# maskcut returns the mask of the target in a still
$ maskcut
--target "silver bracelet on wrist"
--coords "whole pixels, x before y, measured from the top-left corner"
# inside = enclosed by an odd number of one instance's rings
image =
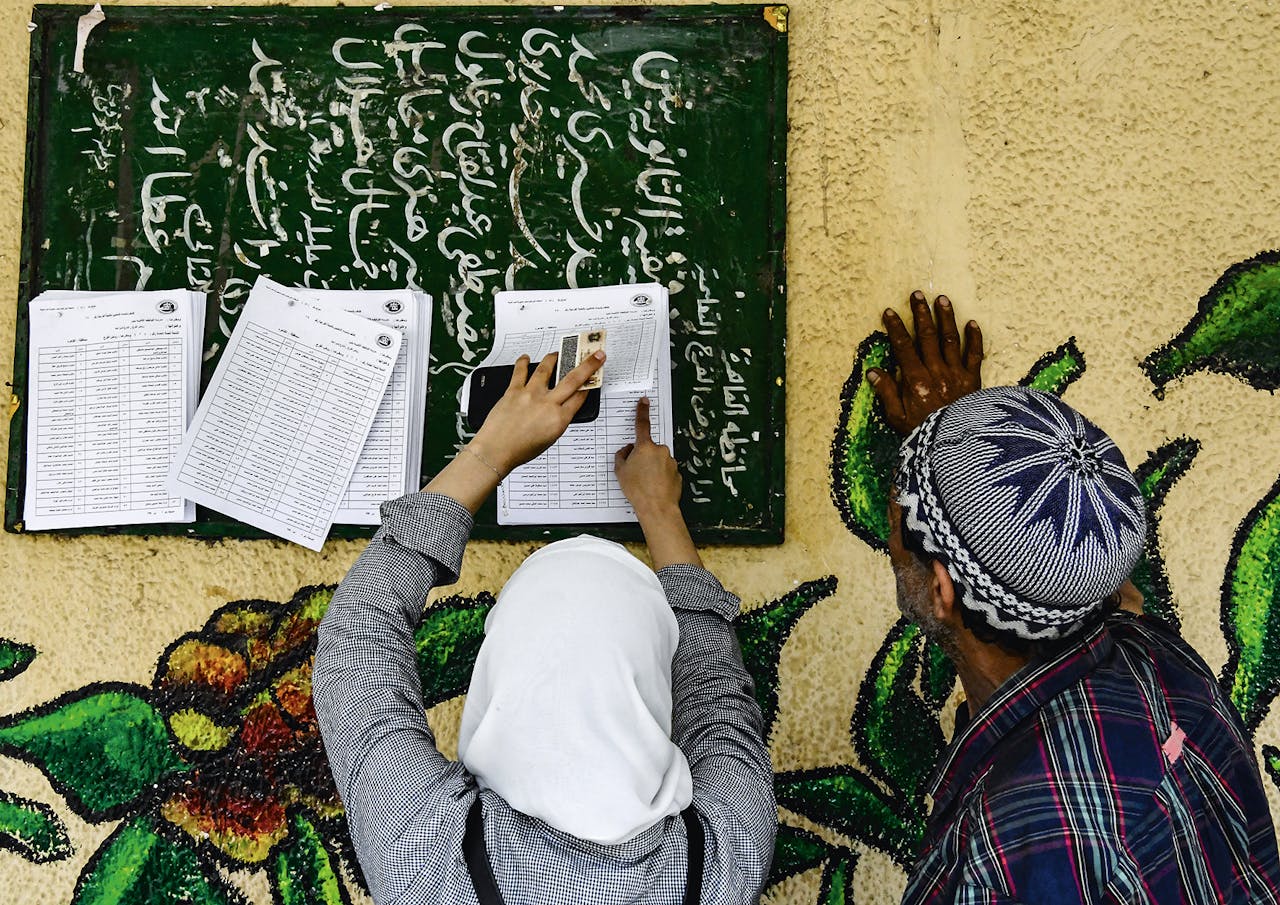
[[[469,444],[463,446],[462,449],[469,452],[487,467],[501,480],[503,479],[502,473],[489,461],[475,450]]]

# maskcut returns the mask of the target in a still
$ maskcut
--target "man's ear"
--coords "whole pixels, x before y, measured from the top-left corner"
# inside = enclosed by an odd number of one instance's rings
[[[935,617],[945,624],[950,624],[957,616],[956,607],[955,588],[946,567],[939,560],[933,560],[930,587],[931,606]]]

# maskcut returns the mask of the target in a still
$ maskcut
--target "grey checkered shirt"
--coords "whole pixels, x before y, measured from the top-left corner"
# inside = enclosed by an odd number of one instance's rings
[[[497,882],[508,905],[621,905],[626,902],[677,905],[682,901],[688,856],[685,828],[679,817],[668,818],[624,844],[602,845],[576,839],[513,809],[490,789],[481,792],[464,766],[439,754],[424,711],[413,635],[430,589],[456,581],[472,521],[470,514],[450,497],[419,492],[382,505],[383,525],[336,592],[320,630],[313,677],[313,697],[332,772],[345,805],[351,839],[376,904],[477,902],[461,849],[467,812],[477,794],[483,796],[486,840]],[[673,660],[673,739],[687,755],[693,778],[693,799],[707,835],[702,903],[755,903],[769,868],[776,826],[771,764],[763,736],[762,717],[731,626],[740,604],[708,571],[687,564],[664,567],[657,575],[675,612],[681,635]]]

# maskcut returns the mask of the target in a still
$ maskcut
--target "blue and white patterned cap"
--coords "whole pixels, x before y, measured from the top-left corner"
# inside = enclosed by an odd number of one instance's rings
[[[947,568],[962,604],[994,628],[1031,641],[1069,637],[1126,580],[1142,552],[1147,529],[1143,497],[1120,451],[1105,433],[1055,396],[1020,387],[997,387],[976,391],[933,413],[902,443],[895,485],[905,535]]]

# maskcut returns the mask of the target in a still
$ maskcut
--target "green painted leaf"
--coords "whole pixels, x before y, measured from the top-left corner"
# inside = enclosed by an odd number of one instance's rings
[[[941,648],[932,641],[924,640],[924,662],[920,668],[920,687],[924,692],[924,701],[934,713],[938,713],[951,697],[956,685],[956,666]]]
[[[1247,729],[1252,732],[1261,721],[1280,687],[1280,480],[1245,518],[1236,534],[1224,584],[1222,622],[1230,654],[1224,673],[1224,684],[1229,686],[1231,700],[1238,710]]]
[[[1208,370],[1231,375],[1259,389],[1275,390],[1280,387],[1280,251],[1269,251],[1230,267],[1200,300],[1197,312],[1175,338],[1142,361],[1142,367],[1156,387],[1157,397],[1171,380],[1196,371]]]
[[[852,768],[840,767],[779,774],[775,776],[775,791],[779,805],[883,852],[905,867],[912,865],[924,831],[924,814],[906,812],[887,797],[869,777]]]
[[[916,690],[922,653],[923,637],[917,625],[901,618],[888,633],[863,681],[851,723],[851,732],[856,750],[873,774],[917,804],[922,803],[924,786],[945,743],[938,721],[936,708],[931,708]]]
[[[25,670],[35,658],[37,652],[33,646],[0,638],[0,681],[4,681],[15,677]]]
[[[295,814],[291,821],[289,835],[277,854],[273,879],[280,905],[339,905],[346,901],[333,857],[325,846],[321,835],[313,824],[302,814]]]
[[[833,855],[838,850],[814,834],[785,824],[779,824],[777,831],[773,860],[767,885],[774,885],[787,878],[814,868]]]
[[[847,528],[874,549],[887,551],[888,529],[887,505],[891,488],[891,476],[900,440],[884,419],[882,408],[864,375],[869,368],[888,368],[890,364],[890,348],[887,336],[878,330],[860,343],[852,370],[842,389],[840,413],[831,449],[832,499]]]
[[[1159,543],[1159,513],[1168,492],[1189,469],[1200,448],[1198,440],[1182,437],[1167,442],[1149,456],[1134,472],[1147,507],[1149,525],[1143,553],[1132,573],[1132,579],[1144,598],[1144,611],[1164,620],[1176,628],[1180,626],[1180,621],[1170,588]]]
[[[418,655],[418,665],[425,704],[429,707],[466,692],[484,634],[484,620],[495,601],[491,594],[485,592],[474,598],[455,596],[440,600],[425,613],[415,635]]]
[[[845,849],[841,856],[829,861],[825,870],[818,900],[821,905],[853,905],[855,898],[853,882],[857,859],[857,853]]]
[[[1075,338],[1071,337],[1057,348],[1038,359],[1020,385],[1059,396],[1084,373],[1086,365],[1084,357],[1076,344]]]
[[[170,747],[169,735],[163,717],[146,698],[147,690],[137,686],[119,684],[87,686],[35,710],[0,720],[0,752],[17,756],[38,766],[66,799],[74,811],[89,820],[98,821],[121,816],[130,805],[168,774],[187,768]]]
[[[178,844],[157,833],[148,820],[139,818],[125,823],[110,836],[83,871],[73,897],[72,905],[157,905],[161,903],[180,902],[192,905],[233,905],[243,899],[187,846]]]
[[[922,688],[926,702],[935,713],[941,710],[952,694],[957,678],[955,665],[939,645],[926,639],[925,644],[922,671]]]
[[[14,851],[30,862],[41,863],[63,860],[73,853],[73,848],[65,826],[52,809],[47,805],[0,791],[0,849]]]
[[[837,583],[833,575],[822,579],[807,582],[782,597],[755,610],[740,618],[735,625],[741,647],[744,664],[754,680],[757,699],[764,717],[764,725],[770,730],[776,716],[778,701],[778,671],[780,654],[785,641],[800,618],[814,605],[834,593]]]

